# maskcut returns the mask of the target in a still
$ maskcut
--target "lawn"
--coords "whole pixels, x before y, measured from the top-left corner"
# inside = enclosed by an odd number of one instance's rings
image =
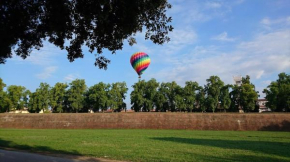
[[[98,129],[72,130],[30,129],[0,129],[0,147],[7,148],[13,148],[35,152],[39,151],[56,153],[81,155],[111,159],[133,161],[220,161],[224,162],[229,161],[290,161],[290,132],[275,132],[253,131],[203,131],[181,130],[149,130],[127,129]]]

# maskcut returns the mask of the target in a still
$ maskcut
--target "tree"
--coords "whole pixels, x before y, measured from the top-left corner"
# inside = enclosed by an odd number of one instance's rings
[[[220,93],[220,100],[219,98],[220,102],[220,108],[224,109],[224,111],[225,111],[230,108],[231,104],[230,94],[229,92],[229,88],[232,86],[230,85],[226,85],[222,87]]]
[[[27,108],[28,108],[29,102],[29,97],[31,93],[29,90],[25,90],[22,97],[23,102],[23,106]]]
[[[175,107],[176,105],[176,110],[180,112],[182,111],[186,111],[187,106],[185,102],[185,98],[184,89],[180,86],[178,85],[175,89],[176,93],[175,91],[176,96],[174,97]]]
[[[0,112],[8,112],[13,108],[13,104],[9,98],[8,97],[6,93],[2,93],[0,97]]]
[[[70,85],[67,95],[68,95],[67,97],[68,103],[70,107],[74,112],[78,112],[82,110],[84,106],[85,93],[86,89],[85,80],[81,79],[75,79],[77,80],[73,80],[69,85]]]
[[[28,108],[29,112],[35,113],[39,113],[42,109],[43,112],[48,111],[49,106],[51,97],[50,96],[50,88],[49,84],[45,83],[40,83],[39,89],[38,87],[35,92],[29,93],[29,97]]]
[[[191,113],[193,109],[194,109],[196,100],[196,91],[198,90],[199,86],[197,82],[188,81],[185,83],[184,92],[184,101],[186,105],[186,107]]]
[[[258,92],[255,91],[255,87],[254,85],[250,83],[250,78],[247,74],[246,78],[242,78],[242,84],[240,88],[241,88],[240,95],[240,102],[241,106],[244,111],[251,111],[255,109],[256,104],[258,97]]]
[[[0,33],[1,37],[0,42],[0,63],[4,63],[7,58],[12,57],[12,48],[16,46],[15,53],[24,59],[29,56],[33,48],[40,49],[43,45],[43,40],[46,39],[61,49],[66,49],[68,53],[68,58],[71,62],[78,58],[82,58],[84,55],[81,46],[86,45],[91,53],[97,51],[97,58],[94,64],[100,68],[107,68],[107,64],[111,61],[102,55],[103,48],[114,52],[123,48],[123,41],[127,39],[130,45],[137,43],[133,36],[138,32],[142,32],[143,29],[146,29],[145,39],[149,39],[157,44],[162,44],[169,41],[168,32],[173,30],[172,25],[168,25],[172,19],[166,16],[166,11],[172,6],[165,0],[156,0],[152,1],[138,0],[115,0],[111,1],[91,0],[68,0],[48,1],[36,0],[32,1],[26,0],[19,0],[15,1],[7,0],[0,0]],[[69,40],[69,45],[66,45],[65,40]]]
[[[167,102],[165,94],[163,92],[161,87],[159,87],[157,92],[156,93],[153,102],[154,100],[155,111],[164,111],[165,113],[166,109],[166,106],[165,106]]]
[[[143,111],[145,101],[144,97],[146,82],[143,80],[142,80],[138,82],[133,85],[132,84],[133,90],[130,95],[131,101],[131,102],[132,107],[130,108],[136,112]]]
[[[0,92],[4,92],[4,87],[5,89],[6,85],[3,81],[1,77],[0,79]]]
[[[198,86],[198,92],[196,96],[196,108],[199,108],[202,112],[206,112],[207,109],[206,104],[206,92],[204,88],[200,86],[199,88]]]
[[[161,111],[165,112],[170,109],[169,107],[170,103],[169,105],[168,90],[168,88],[166,83],[161,83],[157,91],[156,95],[154,99],[154,104],[156,108],[156,111]]]
[[[128,89],[125,82],[119,82],[115,83],[112,83],[111,88],[109,91],[110,108],[113,110],[120,111],[124,109],[126,110],[126,103],[124,101],[126,98],[125,94],[127,93]]]
[[[172,82],[162,83],[161,86],[166,97],[167,102],[166,107],[167,105],[171,112],[177,111],[176,110],[176,99],[179,99],[177,98],[176,98],[178,90],[181,87],[174,81]]]
[[[51,88],[50,93],[50,104],[52,112],[63,112],[64,103],[66,91],[66,88],[69,86],[65,83],[58,83],[60,82],[56,83],[54,87]]]
[[[224,82],[220,80],[221,79],[217,76],[210,76],[210,78],[205,81],[207,81],[207,85],[205,86],[206,94],[206,104],[208,108],[215,112],[215,109],[218,107],[220,94],[221,89],[224,85]]]
[[[50,84],[44,83],[40,83],[40,84],[39,88],[36,89],[36,93],[33,95],[37,95],[35,96],[36,102],[37,108],[36,106],[35,110],[42,110],[43,112],[48,111],[50,100],[50,88],[52,88],[48,85]]]
[[[241,110],[240,101],[240,99],[241,87],[237,85],[234,85],[231,87],[232,91],[230,93],[231,104],[230,107],[230,111],[236,111]]]
[[[21,86],[11,85],[7,87],[7,96],[10,100],[12,104],[12,109],[16,110],[20,110],[24,108],[24,103],[23,98],[25,91],[25,87]]]
[[[266,104],[267,107],[271,108],[272,111],[290,111],[290,75],[287,74],[283,72],[278,75],[278,79],[267,86],[267,88],[263,90],[263,94],[264,92],[266,95],[265,99],[266,98],[268,102]]]
[[[12,103],[10,99],[9,99],[7,94],[4,90],[4,89],[6,86],[6,85],[0,77],[0,112],[7,112],[11,109],[12,109],[13,104]]]
[[[39,100],[39,96],[37,92],[32,92],[29,96],[28,111],[31,113],[38,113],[40,111],[40,107],[39,105],[40,101]]]
[[[110,104],[109,98],[109,92],[110,84],[106,84],[102,82],[99,83],[89,88],[88,93],[88,98],[90,105],[93,109],[95,111],[99,111],[101,109],[102,113],[105,110],[107,110]]]
[[[155,79],[151,79],[145,83],[144,96],[144,102],[143,111],[148,111],[153,110],[154,104],[154,99],[156,95],[157,91],[158,86],[159,88],[159,84]]]

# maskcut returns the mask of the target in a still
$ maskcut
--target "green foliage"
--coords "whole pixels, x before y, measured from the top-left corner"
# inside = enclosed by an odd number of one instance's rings
[[[175,89],[176,93],[175,91],[176,94],[174,98],[174,102],[176,107],[176,111],[182,112],[180,111],[186,111],[186,105],[187,107],[185,100],[184,88],[183,88],[178,85]]]
[[[228,110],[230,108],[231,102],[230,96],[229,89],[231,86],[232,85],[226,85],[222,87],[220,93],[220,108],[224,109],[224,111]]]
[[[242,110],[247,111],[253,111],[257,107],[258,93],[259,92],[255,91],[255,86],[250,82],[250,78],[248,75],[244,78],[243,76],[241,86],[239,86],[235,85],[231,87],[232,89],[232,91],[230,93],[231,102],[231,106],[230,107],[232,111]]]
[[[196,98],[196,92],[198,91],[199,87],[198,83],[197,82],[187,81],[185,84],[185,86],[183,90],[184,90],[184,100],[186,108],[191,112],[193,112],[191,111],[195,108]]]
[[[271,84],[262,92],[266,94],[266,97],[265,97],[268,101],[266,104],[266,106],[272,109],[272,111],[290,111],[290,75],[289,75],[285,73],[281,73],[277,76],[280,77],[276,80],[278,81],[271,82]]]
[[[5,112],[9,111],[12,107],[12,104],[10,100],[7,96],[6,91],[5,93],[4,89],[6,86],[6,85],[3,81],[1,77],[0,80],[0,112]]]
[[[49,84],[45,83],[40,83],[40,84],[39,88],[36,89],[37,101],[38,109],[40,110],[47,111],[49,107],[50,99],[50,92],[51,86],[50,88]]]
[[[118,111],[120,111],[124,109],[126,109],[126,103],[124,101],[126,98],[126,94],[128,90],[128,89],[125,82],[119,82],[115,83],[112,83],[111,88],[109,91],[110,109]]]
[[[254,110],[255,108],[256,102],[258,98],[257,92],[254,89],[252,85],[248,84],[243,84],[241,87],[241,105],[244,110]]]
[[[29,97],[31,94],[32,93],[28,90],[25,90],[23,94],[22,98],[24,105],[23,103],[24,107],[28,108],[29,102]]]
[[[157,111],[161,111],[166,112],[168,109],[169,111],[169,100],[167,95],[168,91],[167,93],[168,90],[165,83],[161,83],[156,94],[156,96],[154,100],[155,102],[155,106]]]
[[[241,110],[240,105],[240,95],[241,89],[238,85],[234,85],[230,88],[232,88],[232,91],[230,93],[231,104],[230,109],[232,111],[238,111],[240,108]]]
[[[198,90],[199,90],[197,94],[196,95],[196,106],[197,104],[196,108],[199,108],[202,112],[206,112],[207,109],[206,104],[206,92],[204,88],[203,87],[199,87]]]
[[[256,111],[257,105],[258,93],[255,89],[255,87],[250,81],[250,76],[243,77],[241,86],[233,85],[225,85],[218,76],[211,76],[204,87],[199,86],[197,82],[187,81],[183,88],[175,82],[158,83],[154,78],[148,81],[142,80],[133,85],[133,90],[130,95],[132,107],[130,108],[137,112],[141,111],[148,112],[153,110],[158,111],[169,111],[173,112],[180,111],[200,111],[205,112],[209,110],[215,112],[217,108],[227,111],[236,111],[240,110],[249,111]],[[110,109],[116,112],[126,109],[126,103],[124,102],[128,89],[125,82],[119,82],[110,84],[106,84],[101,82],[91,87],[87,90],[84,80],[76,79],[69,84],[69,90],[67,84],[61,83],[57,83],[52,87],[45,83],[41,83],[39,88],[35,92],[31,92],[24,87],[12,85],[7,87],[7,93],[3,90],[5,85],[0,77],[0,112],[8,112],[15,109],[21,109],[28,106],[30,112],[48,111],[50,106],[52,112],[87,112],[88,109],[92,109],[95,111],[104,111]],[[270,84],[263,92],[267,94],[266,98],[269,102],[265,104],[274,111],[289,111],[290,107],[290,76],[284,73],[281,73],[278,80]]]
[[[38,92],[34,92],[30,94],[29,98],[28,109],[30,113],[38,113],[40,110],[40,101]]]
[[[152,79],[146,82],[143,80],[140,81],[136,83],[132,86],[134,89],[131,93],[130,95],[131,99],[132,109],[138,112],[139,111],[148,112],[152,110],[153,110],[154,106],[156,105],[160,106],[160,103],[157,102],[161,101],[157,98],[154,98],[158,95],[156,94],[161,95],[157,93],[157,88],[159,87],[159,83],[154,79]]]
[[[81,46],[86,45],[91,53],[96,51],[97,55],[95,65],[101,68],[107,68],[107,64],[111,61],[102,55],[103,48],[115,53],[115,51],[122,49],[124,40],[128,39],[130,46],[137,42],[133,37],[137,32],[141,32],[146,29],[145,39],[150,39],[153,43],[162,44],[169,41],[168,32],[173,30],[172,26],[168,25],[172,19],[166,16],[166,11],[172,6],[165,0],[143,1],[145,0],[113,1],[88,0],[84,1],[79,0],[75,1],[67,0],[52,1],[34,0],[33,1],[21,0],[13,1],[5,0],[0,3],[2,9],[0,16],[0,36],[6,40],[1,42],[0,63],[4,63],[7,58],[12,57],[12,49],[16,47],[15,53],[25,59],[29,56],[33,48],[40,49],[43,45],[43,40],[46,39],[61,49],[66,49],[69,61],[71,62],[78,58],[83,58],[84,54]],[[70,44],[65,44],[66,40],[69,40]]]
[[[172,112],[176,111],[177,105],[177,100],[180,100],[180,98],[176,98],[176,97],[178,94],[179,90],[181,87],[174,81],[172,82],[164,83],[164,84],[162,83],[164,87],[163,90],[164,88],[165,95],[167,98],[169,109]]]
[[[218,107],[220,94],[221,93],[221,89],[224,85],[224,82],[220,80],[221,79],[217,76],[210,76],[210,78],[205,81],[207,81],[207,85],[205,86],[205,90],[207,94],[206,96],[206,100],[205,102],[208,108],[214,112],[216,111],[214,110]]]
[[[148,111],[153,110],[154,104],[154,99],[157,93],[157,88],[159,87],[159,83],[154,79],[152,79],[150,80],[145,83],[144,96],[144,107],[142,111]]]
[[[48,111],[49,106],[51,97],[50,95],[50,91],[51,87],[46,83],[40,83],[39,89],[38,87],[35,92],[31,93],[29,93],[29,97],[28,108],[29,112],[34,113],[38,113],[42,110],[43,112]]]
[[[109,91],[110,85],[102,82],[99,83],[94,85],[95,86],[90,87],[87,93],[90,108],[93,108],[94,111],[99,111],[99,110],[103,111],[108,109],[110,104],[111,104],[109,98]]]
[[[137,112],[142,111],[143,111],[145,103],[145,97],[144,99],[145,94],[145,90],[146,82],[143,80],[140,81],[136,83],[132,86],[134,90],[132,91],[130,95],[131,101],[131,105],[133,106],[130,108]]]
[[[155,108],[155,111],[164,111],[162,112],[166,111],[166,106],[165,106],[166,104],[166,100],[167,102],[165,95],[163,94],[161,88],[160,90],[160,86],[158,90],[159,91],[157,91],[153,100]]]
[[[69,84],[70,86],[67,92],[67,98],[69,106],[74,112],[78,112],[82,110],[84,106],[85,96],[86,88],[87,88],[85,84],[85,80],[81,79],[77,79],[75,80],[74,80]]]
[[[255,91],[255,87],[254,85],[250,83],[250,78],[247,74],[246,78],[242,78],[242,84],[240,88],[241,88],[240,93],[240,101],[241,107],[242,107],[244,111],[253,111],[255,109],[256,103],[258,99],[258,92]]]
[[[54,87],[51,88],[50,93],[50,103],[51,111],[54,112],[64,112],[63,107],[64,107],[64,103],[66,92],[66,88],[69,86],[65,83],[58,83],[60,82],[56,83]]]
[[[3,81],[1,77],[0,79],[0,92],[3,92],[5,87],[6,87],[6,85]]]
[[[12,110],[20,110],[24,108],[24,104],[25,106],[27,99],[26,101],[26,96],[27,94],[25,90],[25,87],[21,86],[12,85],[7,87],[7,96],[10,100],[12,104]],[[22,99],[25,98],[24,100]]]
[[[13,104],[9,98],[8,97],[6,93],[2,93],[4,94],[1,94],[0,99],[1,99],[0,104],[0,112],[8,112],[13,108]]]
[[[7,112],[13,108],[13,104],[12,102],[5,91],[4,92],[4,87],[5,89],[6,85],[3,81],[1,77],[0,80],[0,112]]]

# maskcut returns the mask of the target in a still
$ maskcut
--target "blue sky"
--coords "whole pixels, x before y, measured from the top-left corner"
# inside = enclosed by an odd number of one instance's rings
[[[183,86],[186,81],[197,81],[200,85],[204,85],[207,78],[212,75],[218,75],[225,83],[232,84],[234,75],[250,75],[252,81],[260,92],[261,98],[265,96],[261,92],[271,81],[275,81],[280,72],[290,73],[290,0],[219,0],[215,1],[207,0],[203,1],[199,0],[169,0],[173,7],[168,12],[168,16],[172,16],[174,31],[170,33],[171,41],[163,45],[156,45],[149,41],[145,40],[144,33],[137,33],[136,38],[138,43],[130,47],[126,41],[123,50],[117,52],[113,56],[109,51],[104,51],[104,55],[112,60],[107,70],[101,70],[94,66],[95,56],[88,52],[87,48],[83,48],[85,55],[83,59],[78,59],[71,63],[66,59],[66,51],[59,49],[53,45],[45,42],[43,47],[40,51],[34,50],[28,58],[24,60],[17,56],[7,60],[6,64],[0,66],[0,75],[6,85],[21,85],[34,92],[41,82],[49,83],[52,87],[56,82],[70,82],[75,78],[85,79],[87,86],[91,86],[99,82],[112,83],[125,81],[129,89],[126,101],[129,107],[130,93],[132,90],[131,86],[138,81],[138,77],[130,64],[130,56],[134,53],[140,51],[146,52],[151,57],[151,63],[149,67],[142,76],[142,79],[148,80],[154,78],[161,82],[169,82],[174,81]]]

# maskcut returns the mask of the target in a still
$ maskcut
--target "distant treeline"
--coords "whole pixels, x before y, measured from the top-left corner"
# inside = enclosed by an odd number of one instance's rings
[[[249,75],[242,79],[242,85],[225,85],[223,81],[217,76],[210,76],[206,81],[206,85],[200,86],[197,82],[187,81],[183,87],[174,82],[158,83],[154,78],[148,81],[142,80],[133,85],[133,90],[130,95],[132,108],[131,109],[137,112],[148,112],[152,110],[162,112],[168,111],[175,112],[179,111],[186,112],[226,111],[230,111],[234,112],[242,110],[246,112],[253,111],[258,111],[259,107],[257,103],[258,95],[254,85],[250,81]],[[52,87],[46,83],[41,83],[35,92],[31,92],[22,86],[10,85],[4,90],[6,86],[0,77],[0,112],[8,112],[14,110],[21,110],[27,107],[29,112],[36,113],[41,111],[58,113],[65,112],[88,112],[89,110],[98,111],[105,111],[109,109],[116,112],[119,112],[126,109],[127,105],[124,101],[128,90],[127,86],[125,82],[120,82],[109,84],[101,82],[90,87],[87,87],[84,79],[77,79],[68,84],[64,83],[57,83]],[[290,111],[290,76],[285,73],[280,73],[278,80],[273,82],[262,92],[266,94],[267,103],[265,105],[273,111]]]

